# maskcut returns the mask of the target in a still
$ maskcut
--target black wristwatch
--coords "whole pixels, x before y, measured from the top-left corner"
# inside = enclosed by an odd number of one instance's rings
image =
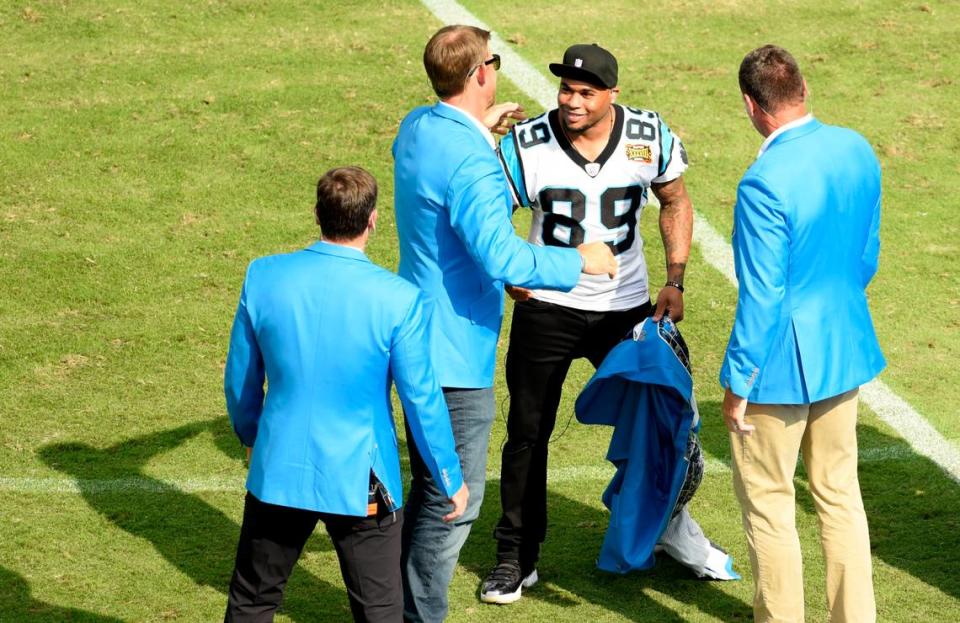
[[[678,281],[669,280],[665,283],[664,287],[673,287],[677,289],[682,293],[684,292],[684,286]]]

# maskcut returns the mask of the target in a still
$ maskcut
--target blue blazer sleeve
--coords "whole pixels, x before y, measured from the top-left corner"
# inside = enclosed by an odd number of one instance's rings
[[[734,325],[721,372],[721,383],[739,397],[749,397],[751,390],[763,368],[780,326],[785,296],[790,239],[786,218],[781,203],[762,178],[749,175],[740,183],[734,217],[733,247],[736,273],[739,281],[738,301]]]
[[[870,283],[878,268],[880,245],[880,240],[879,236],[880,224],[881,198],[878,198],[874,208],[867,239],[862,256],[861,261],[862,282],[864,289]]]
[[[449,207],[450,224],[471,257],[491,279],[527,288],[542,288],[569,291],[577,284],[581,270],[581,260],[577,250],[557,247],[537,247],[517,236],[510,220],[510,212],[504,194],[506,183],[498,161],[491,152],[488,157],[473,155],[466,157],[452,178],[453,182],[449,185],[445,202]]]
[[[428,317],[418,295],[414,300],[392,342],[390,356],[390,368],[415,445],[432,476],[447,497],[452,497],[462,486],[463,480],[459,459],[456,453],[448,409],[431,363],[428,332]]]
[[[245,281],[232,328],[229,348],[224,375],[224,387],[227,409],[234,431],[245,446],[252,447],[256,438],[259,420],[263,409],[265,376],[263,358],[254,333],[247,306],[247,282]]]

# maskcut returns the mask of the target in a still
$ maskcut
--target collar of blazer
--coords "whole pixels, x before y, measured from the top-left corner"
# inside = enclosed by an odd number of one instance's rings
[[[434,112],[443,117],[475,129],[491,147],[491,149],[496,149],[496,142],[490,131],[484,127],[482,123],[465,111],[445,102],[438,102],[433,108]]]
[[[768,144],[767,142],[758,156],[758,158],[775,146],[807,135],[819,129],[823,124],[816,119],[811,117],[809,121],[800,125],[790,128],[777,135]]]
[[[306,248],[305,250],[321,254],[368,262],[370,261],[364,252],[354,247],[350,247],[327,242],[320,240]]]

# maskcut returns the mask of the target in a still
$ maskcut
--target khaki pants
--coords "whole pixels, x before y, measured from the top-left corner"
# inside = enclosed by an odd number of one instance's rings
[[[858,481],[856,425],[858,389],[808,405],[748,404],[745,421],[757,427],[750,436],[730,434],[735,491],[740,502],[755,584],[754,612],[756,623],[804,622],[803,580],[800,545],[795,523],[795,492],[793,481],[798,453],[802,452],[817,513],[826,568],[827,600],[831,622],[874,622],[876,618],[868,529]]]

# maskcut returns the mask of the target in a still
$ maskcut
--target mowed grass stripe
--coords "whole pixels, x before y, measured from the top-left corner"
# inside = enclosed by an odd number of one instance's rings
[[[863,401],[877,416],[901,435],[916,452],[935,462],[956,482],[960,483],[960,450],[950,443],[911,406],[882,382],[876,379],[864,386],[861,395]],[[490,27],[454,0],[420,0],[436,17],[447,24],[462,23],[475,25],[491,31],[491,47],[499,52],[504,60],[502,71],[517,87],[546,110],[555,106],[556,87],[522,57]],[[695,213],[694,240],[698,245],[705,260],[736,288],[737,284],[731,246],[717,232],[700,213]]]

